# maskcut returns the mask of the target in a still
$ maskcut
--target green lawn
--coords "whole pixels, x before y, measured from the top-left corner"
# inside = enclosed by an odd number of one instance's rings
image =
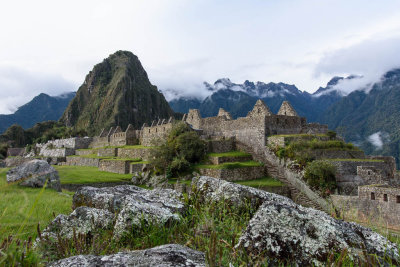
[[[257,188],[262,187],[279,187],[284,186],[284,184],[278,180],[271,177],[264,177],[259,179],[244,181],[236,181],[235,183],[243,185]]]
[[[45,189],[42,194],[40,188],[32,188],[19,186],[15,184],[9,185],[6,181],[6,173],[8,169],[4,168],[0,168],[0,243],[7,236],[11,234],[17,237],[25,239],[30,236],[36,239],[37,229],[37,225],[39,222],[42,230],[54,218],[53,214],[57,216],[59,214],[69,214],[72,210],[72,197],[73,193],[68,191],[64,191],[60,193],[52,189]],[[35,204],[36,198],[38,202]]]
[[[120,174],[101,171],[96,167],[82,166],[54,166],[57,171],[58,171],[60,176],[61,184],[81,184],[94,183],[111,182],[115,182],[128,181],[132,178],[132,174]]]
[[[244,157],[251,156],[249,155],[251,154],[240,151],[230,151],[232,152],[218,153],[209,153],[208,156],[213,157]]]
[[[244,162],[229,162],[217,165],[209,165],[203,164],[195,165],[195,168],[198,169],[232,169],[239,168],[254,167],[263,166],[263,164],[255,161],[248,161]]]

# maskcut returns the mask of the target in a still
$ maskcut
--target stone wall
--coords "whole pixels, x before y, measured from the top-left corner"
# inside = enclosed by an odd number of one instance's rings
[[[11,167],[18,166],[24,163],[34,159],[35,158],[26,158],[18,156],[14,157],[7,157],[5,160],[5,166],[7,167]]]
[[[122,174],[126,174],[130,173],[130,163],[133,161],[117,160],[109,160],[103,159],[105,160],[101,160],[99,164],[99,170],[109,172]]]
[[[151,155],[151,149],[149,148],[118,148],[117,151],[117,156],[120,158],[127,158],[136,159],[149,160]]]
[[[302,128],[301,133],[310,134],[326,134],[328,131],[329,130],[327,125],[324,125],[316,123],[309,123],[302,126]]]
[[[133,174],[133,173],[146,171],[148,168],[148,164],[146,163],[141,163],[133,162],[131,163],[130,164],[130,169],[129,173]]]
[[[210,153],[223,153],[233,151],[237,150],[236,149],[236,143],[234,138],[231,138],[227,139],[222,139],[206,140],[207,142],[207,152]]]
[[[98,149],[97,150],[97,155],[100,157],[116,157],[117,155],[117,150],[119,149],[115,148],[100,148]]]
[[[228,162],[243,162],[252,160],[252,156],[250,155],[246,156],[236,156],[218,157],[214,157],[210,156],[209,159],[210,160],[212,164],[217,165]]]
[[[357,161],[352,160],[346,161],[336,161],[332,160],[330,161],[336,168],[336,179],[338,186],[339,194],[348,195],[358,195],[358,186],[362,185],[375,184],[390,183],[388,182],[395,177],[391,177],[392,173],[387,163],[383,161],[367,161],[363,160]],[[368,176],[362,176],[358,175],[357,170],[361,166],[366,169],[378,171],[379,169],[380,175],[376,176],[372,175]]]
[[[111,135],[109,143],[110,146],[117,146],[132,145],[136,145],[140,142],[139,141],[134,133],[119,132],[112,135]]]
[[[305,118],[303,118],[295,116],[273,115],[265,117],[266,135],[270,135],[291,134],[298,134],[302,132],[303,125],[307,124]]]
[[[311,189],[302,178],[304,173],[291,167],[293,163],[289,160],[281,160],[267,147],[263,147],[263,150],[254,150],[254,148],[242,143],[237,143],[237,149],[250,153],[257,160],[265,163],[269,175],[280,180],[280,181],[290,187],[292,199],[297,203],[304,206],[318,209],[330,213],[331,211],[331,205],[329,201],[323,198]]]
[[[81,150],[75,150],[75,155],[82,156],[88,155],[97,154],[97,149],[83,149]]]
[[[262,166],[258,166],[256,167],[235,168],[233,169],[200,169],[199,171],[201,175],[213,177],[222,179],[228,181],[235,181],[252,180],[260,178],[265,176],[266,172],[265,173],[265,168]]]
[[[41,148],[41,149],[39,153],[39,156],[48,157],[65,157],[73,155],[75,155],[75,149],[71,148],[49,148],[49,146]]]
[[[100,159],[94,158],[77,157],[73,156],[75,157],[68,157],[67,156],[65,165],[76,166],[87,166],[98,167],[99,165]]]
[[[146,126],[142,129],[140,137],[140,144],[144,146],[150,146],[154,145],[153,142],[159,140],[163,140],[166,138],[173,126],[172,122],[167,123],[158,125],[154,125],[149,127]]]
[[[99,148],[104,147],[109,145],[109,137],[95,137],[94,136],[93,141],[90,145],[91,148]]]
[[[93,140],[93,138],[89,137],[79,138],[81,137],[73,137],[75,138],[59,139],[49,141],[45,144],[39,144],[37,145],[41,147],[46,146],[50,146],[54,148],[67,148],[80,149],[84,149],[88,148],[90,144]]]
[[[25,148],[8,148],[7,151],[7,157],[13,156],[11,157],[19,156],[23,156],[25,152]]]
[[[354,151],[339,150],[319,149],[314,149],[316,150],[308,151],[309,155],[316,159],[361,159],[365,158],[365,155],[363,151],[358,151],[354,150]]]
[[[373,186],[363,186],[359,187],[359,196],[341,196],[335,195],[331,196],[334,206],[341,211],[341,215],[346,219],[349,219],[354,221],[367,223],[371,225],[388,228],[396,230],[400,230],[400,188],[395,188],[384,185],[377,185]]]

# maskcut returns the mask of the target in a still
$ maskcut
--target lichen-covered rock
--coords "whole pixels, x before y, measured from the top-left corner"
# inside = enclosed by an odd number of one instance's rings
[[[152,174],[148,171],[144,172],[136,172],[133,174],[131,182],[135,185],[144,185],[148,187],[157,188],[168,188],[170,185],[164,175],[158,175],[160,176],[154,175],[150,175]]]
[[[237,207],[246,207],[250,204],[254,209],[261,205],[264,201],[268,200],[281,203],[286,203],[286,205],[295,205],[289,198],[272,193],[246,186],[225,181],[221,179],[206,176],[194,177],[192,181],[192,186],[196,190],[191,194],[197,194],[198,200],[208,202],[217,202],[223,200],[229,201],[233,205]]]
[[[39,160],[35,159],[28,162],[26,162],[12,169],[7,172],[7,182],[9,183],[18,182],[21,186],[36,187],[43,187],[47,180],[47,187],[52,188],[58,191],[61,191],[61,186],[59,176],[57,171],[44,160]]]
[[[121,252],[116,254],[105,256],[81,255],[71,257],[54,262],[48,266],[53,267],[86,266],[88,267],[107,266],[117,266],[122,267],[135,266],[148,267],[152,266],[167,267],[201,267],[206,266],[204,253],[176,244],[168,244],[149,249],[126,252]]]
[[[356,224],[337,220],[328,215],[324,212],[300,206],[293,203],[284,203],[274,200],[265,200],[254,216],[250,221],[246,229],[240,238],[237,248],[244,248],[248,254],[255,255],[262,255],[283,261],[295,262],[301,266],[306,265],[323,265],[327,260],[331,253],[341,254],[339,253],[345,249],[348,251],[348,255],[355,261],[363,260],[364,255],[369,254],[375,254],[381,257],[388,256],[396,266],[399,262],[398,247],[385,238],[369,229]]]
[[[128,185],[119,185],[121,186],[99,188],[87,186],[81,187],[77,190],[73,197],[73,203],[72,207],[74,209],[80,206],[85,206],[92,207],[100,209],[106,209],[114,213],[120,204],[122,198],[127,195],[132,194],[140,194],[148,190],[139,187]]]
[[[116,214],[116,221],[114,227],[114,237],[119,238],[125,233],[131,231],[132,227],[140,227],[143,221],[149,224],[153,223],[158,224],[167,224],[174,221],[180,220],[180,216],[185,210],[184,204],[180,201],[181,195],[175,191],[170,189],[159,189],[149,190],[129,185],[123,185],[119,186],[102,188],[86,187],[81,187],[76,193],[73,198],[73,207],[86,206],[101,209],[105,209]]]
[[[89,232],[96,231],[103,229],[111,229],[113,224],[114,217],[113,213],[109,212],[108,210],[92,208],[88,207],[78,207],[68,216],[62,214],[57,216],[46,228],[42,233],[42,237],[48,237],[56,239],[59,234],[63,238],[71,239],[74,234],[88,234]]]

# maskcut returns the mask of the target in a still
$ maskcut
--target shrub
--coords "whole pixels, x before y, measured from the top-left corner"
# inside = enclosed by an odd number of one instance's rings
[[[325,134],[330,138],[328,139],[332,140],[336,139],[337,135],[337,133],[331,130],[330,130]]]
[[[200,162],[204,157],[206,152],[206,146],[204,141],[200,139],[197,133],[191,130],[185,123],[179,122],[173,126],[165,142],[152,150],[152,163],[155,167],[158,173],[163,173],[168,176],[173,176],[189,170],[191,165],[192,164]]]
[[[321,160],[317,160],[312,162],[308,164],[306,168],[304,177],[308,184],[312,187],[323,192],[323,195],[329,195],[336,187],[336,181],[335,174],[336,170],[334,166],[330,163],[326,161]]]

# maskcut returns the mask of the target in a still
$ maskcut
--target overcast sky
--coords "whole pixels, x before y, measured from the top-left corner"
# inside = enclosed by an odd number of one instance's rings
[[[214,82],[217,78],[228,77],[234,82],[241,83],[245,80],[269,82],[283,82],[296,85],[300,90],[312,92],[325,85],[333,75],[364,74],[366,82],[376,80],[387,70],[400,66],[400,1],[330,0],[303,1],[287,0],[181,0],[77,1],[73,0],[63,1],[15,1],[2,1],[0,8],[0,113],[9,113],[41,92],[55,95],[68,91],[76,91],[92,67],[117,50],[129,50],[138,56],[146,70],[152,83],[163,89],[176,89],[184,95],[195,95],[199,93],[203,81]]]

